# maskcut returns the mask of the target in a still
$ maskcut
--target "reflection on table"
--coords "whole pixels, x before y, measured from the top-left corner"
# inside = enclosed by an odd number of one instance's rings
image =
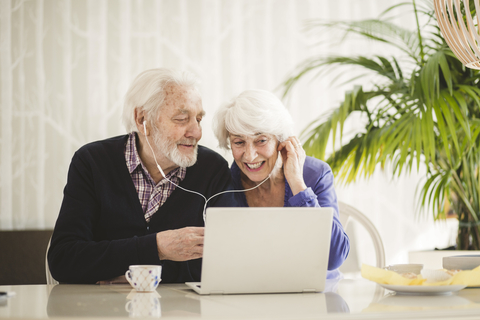
[[[247,317],[253,314],[262,317],[277,314],[284,316],[295,316],[304,317],[323,314],[341,312],[349,312],[348,306],[342,297],[334,292],[307,294],[298,293],[288,294],[223,295],[201,296],[182,286],[172,285],[170,290],[161,287],[153,293],[140,293],[126,286],[100,286],[96,289],[91,286],[71,285],[57,285],[52,288],[48,298],[47,313],[48,317],[109,317],[114,316],[121,317],[125,316],[136,317],[198,316],[207,317]]]
[[[161,317],[161,305],[160,300],[161,296],[156,291],[154,292],[139,293],[134,290],[133,289],[127,297],[128,301],[125,305],[125,309],[128,313],[130,317],[142,317],[140,318],[151,317],[157,318]]]
[[[392,312],[415,311],[430,311],[462,309],[475,309],[480,311],[480,304],[474,302],[466,298],[454,294],[440,295],[408,295],[391,293],[376,302],[372,302],[367,308],[362,311],[367,312]]]
[[[343,280],[337,283],[330,283],[324,293],[225,295],[200,296],[183,284],[161,284],[154,293],[138,293],[128,285],[70,285],[0,286],[0,291],[16,291],[16,296],[0,301],[0,318],[45,319],[50,318],[180,318],[229,319],[243,319],[247,318],[268,319],[405,319],[410,318],[419,319],[432,318],[455,319],[473,319],[480,314],[480,289],[466,289],[450,295],[426,296],[400,295],[365,280]]]

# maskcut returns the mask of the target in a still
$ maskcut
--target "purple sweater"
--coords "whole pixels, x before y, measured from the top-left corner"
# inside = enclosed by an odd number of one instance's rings
[[[304,165],[303,176],[307,189],[294,196],[287,181],[285,181],[285,186],[284,207],[332,207],[334,210],[328,268],[327,279],[341,278],[341,274],[338,270],[347,257],[350,249],[349,240],[339,220],[337,199],[334,187],[334,178],[331,170],[327,163],[312,157],[307,156]],[[241,171],[234,161],[231,167],[232,178],[234,185],[234,189],[243,189],[240,177]],[[249,207],[244,193],[239,192],[234,194],[239,206]]]

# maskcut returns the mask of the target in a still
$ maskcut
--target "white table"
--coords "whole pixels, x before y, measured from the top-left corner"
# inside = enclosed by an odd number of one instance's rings
[[[49,318],[105,318],[156,317],[182,319],[191,318],[214,319],[480,319],[480,288],[465,289],[449,295],[431,296],[398,295],[364,279],[357,280],[343,280],[338,283],[329,283],[329,292],[320,293],[199,296],[182,284],[161,284],[154,293],[136,293],[129,285],[58,285],[54,286],[40,285],[0,286],[0,291],[15,292],[15,296],[0,301],[0,318],[44,319]]]

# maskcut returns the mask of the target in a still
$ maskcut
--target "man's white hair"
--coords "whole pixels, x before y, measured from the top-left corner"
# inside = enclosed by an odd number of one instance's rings
[[[197,79],[191,74],[187,72],[183,72],[164,68],[157,68],[144,71],[137,76],[132,83],[126,93],[122,117],[122,121],[128,133],[138,131],[135,122],[134,112],[136,107],[142,109],[145,113],[145,118],[152,126],[165,99],[165,88],[171,85],[175,85],[193,89],[199,92],[197,87],[198,83]]]
[[[288,137],[293,135],[294,131],[293,121],[288,111],[280,100],[273,93],[263,90],[246,90],[237,97],[222,106],[216,113],[214,119],[214,131],[219,143],[219,147],[226,149],[230,148],[229,134],[240,135],[253,136],[259,133],[264,133],[273,135],[281,142],[285,141]]]

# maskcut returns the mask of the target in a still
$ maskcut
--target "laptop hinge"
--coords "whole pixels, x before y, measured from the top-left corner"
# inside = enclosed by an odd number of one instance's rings
[[[210,294],[215,295],[220,295],[224,294],[224,291],[218,290],[214,290],[210,291]]]
[[[304,294],[305,293],[312,292],[316,292],[316,289],[303,289]]]

